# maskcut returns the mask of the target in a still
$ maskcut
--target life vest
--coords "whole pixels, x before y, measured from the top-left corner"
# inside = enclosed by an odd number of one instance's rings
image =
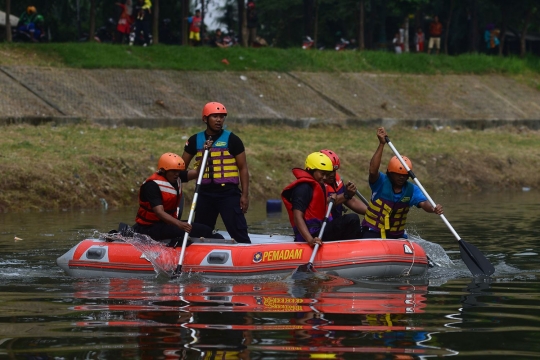
[[[336,173],[336,182],[335,187],[325,183],[326,190],[327,194],[327,196],[331,196],[333,194],[339,195],[344,193],[345,192],[345,188],[342,180],[338,173]],[[344,209],[344,208],[343,204],[335,205],[334,203],[334,205],[331,212],[333,220],[334,219],[335,219],[342,216]]]
[[[176,218],[178,218],[177,210],[181,200],[182,188],[180,179],[178,179],[178,190],[164,177],[155,172],[152,176],[145,180],[144,184],[149,181],[153,181],[158,185],[161,192],[164,210],[167,213]],[[139,208],[135,219],[138,224],[145,225],[150,225],[161,221],[153,211],[149,201],[141,201],[140,192],[139,190]]]
[[[413,193],[413,187],[415,186],[407,181],[402,190],[400,199],[394,203],[394,192],[390,181],[385,181],[381,191],[374,196],[370,201],[367,208],[365,216],[362,222],[362,226],[380,230],[381,238],[385,239],[388,235],[393,238],[397,238],[402,237],[405,231],[406,218],[410,208],[410,203]]]
[[[207,161],[207,165],[201,183],[203,185],[212,183],[221,184],[231,183],[232,184],[239,184],[239,172],[235,157],[230,154],[228,147],[229,138],[231,133],[232,132],[224,130],[222,134],[213,143],[212,147],[209,151],[209,155]],[[200,164],[204,152],[205,134],[204,131],[197,134],[196,142],[197,152],[195,159],[198,165]]]
[[[293,228],[295,235],[295,241],[300,242],[306,242],[298,230],[294,220],[292,205],[290,198],[293,188],[301,183],[308,183],[313,188],[313,195],[310,203],[304,214],[304,219],[310,233],[315,236],[319,233],[326,214],[327,207],[326,190],[306,171],[302,169],[296,168],[292,170],[293,174],[297,179],[282,190],[281,196],[287,210],[290,222]]]

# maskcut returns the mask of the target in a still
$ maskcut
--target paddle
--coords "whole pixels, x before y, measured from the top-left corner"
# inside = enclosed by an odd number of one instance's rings
[[[357,189],[355,193],[356,193],[356,194],[367,207],[368,204],[368,200],[360,193],[358,189]]]
[[[317,271],[313,268],[313,263],[319,247],[319,244],[315,244],[312,254],[308,263],[301,265],[292,273],[291,277],[298,280],[300,273],[315,272]],[[328,217],[329,217],[335,200],[331,197],[325,217],[323,221],[321,229],[318,236],[322,241],[323,234],[328,221]]]
[[[365,205],[368,205],[368,202],[366,198],[357,190],[356,189],[356,194],[362,201]]]
[[[462,240],[449,222],[442,213],[440,217],[458,241],[460,248],[460,252],[462,259],[474,276],[481,275],[489,275],[493,274],[495,270],[493,265],[489,261],[476,247]],[[426,197],[434,209],[437,205],[432,199],[411,170],[407,165],[391,142],[388,136],[384,138],[400,162],[407,171],[410,177],[414,180],[416,184],[421,190]]]
[[[204,152],[202,161],[200,165],[199,172],[192,203],[187,223],[191,225],[195,210],[197,201],[199,188],[202,181],[202,178],[204,174],[207,160],[209,151],[208,147]],[[187,245],[187,240],[189,235],[186,231],[183,240],[182,247],[177,267],[172,276],[172,278],[176,277],[180,274],[182,270],[182,266],[184,258]]]

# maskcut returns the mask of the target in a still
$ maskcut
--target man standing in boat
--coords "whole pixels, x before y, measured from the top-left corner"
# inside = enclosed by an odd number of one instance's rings
[[[331,211],[332,219],[328,224],[326,230],[331,232],[342,231],[348,229],[359,229],[355,238],[362,238],[360,222],[358,214],[364,215],[367,209],[366,205],[357,198],[355,196],[357,190],[355,184],[349,181],[346,185],[343,181],[337,171],[340,167],[340,160],[338,155],[332,150],[324,149],[319,151],[326,155],[332,160],[333,170],[329,175],[325,181],[327,197],[332,197],[335,193],[335,202]],[[357,214],[344,214],[345,210],[344,205],[355,212]],[[345,232],[340,238],[348,236]]]
[[[182,183],[196,178],[198,174],[196,170],[185,171],[185,163],[179,155],[172,153],[164,153],[158,161],[157,171],[153,174],[141,185],[139,193],[139,207],[136,217],[136,224],[132,227],[135,232],[147,235],[156,240],[170,240],[169,245],[174,247],[183,240],[186,231],[191,237],[224,238],[220,235],[212,233],[213,229],[205,225],[194,223],[190,224],[179,219],[178,209],[182,195]]]
[[[386,174],[379,171],[387,134],[384,128],[380,126],[377,130],[377,136],[379,140],[379,145],[371,160],[369,170],[369,182],[372,194],[362,225],[363,229],[363,238],[387,238],[394,239],[406,237],[405,230],[407,215],[411,206],[416,206],[429,213],[443,214],[443,206],[438,203],[434,209],[418,186],[407,181],[409,177],[408,171],[403,166],[396,156],[392,157],[388,165]],[[413,169],[412,163],[407,157],[401,156],[411,171]]]
[[[320,152],[313,152],[306,159],[304,169],[296,168],[292,170],[293,175],[297,178],[283,190],[281,195],[289,216],[289,219],[295,235],[295,241],[300,242],[307,242],[312,246],[317,243],[322,245],[322,240],[318,235],[325,217],[328,205],[325,182],[334,170],[332,162],[328,156]],[[352,239],[358,238],[359,222],[356,228],[352,227],[339,230],[327,228],[324,233],[324,241]],[[335,193],[332,198],[336,198]]]
[[[216,223],[218,215],[220,215],[231,238],[240,243],[251,243],[248,233],[247,223],[244,215],[247,211],[249,206],[249,175],[244,144],[238,136],[231,132],[223,129],[227,110],[223,104],[216,102],[210,102],[205,105],[202,112],[202,121],[207,125],[205,130],[191,136],[185,144],[182,157],[188,167],[194,156],[198,166],[203,157],[205,141],[212,141],[207,163],[199,190],[195,219],[196,223],[204,224],[213,229]]]

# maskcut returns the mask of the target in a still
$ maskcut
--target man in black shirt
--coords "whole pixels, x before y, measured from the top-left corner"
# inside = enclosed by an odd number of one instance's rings
[[[214,228],[218,215],[220,215],[230,236],[239,243],[250,243],[245,216],[249,206],[249,175],[244,145],[240,138],[231,132],[223,129],[227,111],[223,103],[211,102],[203,106],[202,119],[206,126],[205,130],[190,137],[185,145],[182,157],[188,167],[194,156],[197,163],[196,168],[202,159],[205,141],[212,141],[212,146],[209,153],[207,164],[199,191],[195,222]]]
[[[192,237],[223,238],[220,234],[212,234],[212,228],[204,225],[195,223],[191,224],[180,220],[179,206],[182,195],[182,183],[196,178],[198,174],[196,170],[185,171],[185,164],[180,156],[172,153],[164,153],[158,161],[158,171],[153,174],[141,185],[139,195],[139,207],[136,218],[136,223],[133,228],[135,232],[147,235],[156,240],[170,240],[169,244],[174,247],[183,240],[186,232]]]

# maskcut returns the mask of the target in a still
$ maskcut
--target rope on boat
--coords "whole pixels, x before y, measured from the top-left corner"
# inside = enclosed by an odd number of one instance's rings
[[[414,246],[413,246],[411,241],[407,238],[408,239],[405,239],[409,244],[413,252],[412,257],[412,262],[408,270],[404,270],[402,274],[405,276],[409,276],[412,269],[414,265],[415,261],[415,250]]]

